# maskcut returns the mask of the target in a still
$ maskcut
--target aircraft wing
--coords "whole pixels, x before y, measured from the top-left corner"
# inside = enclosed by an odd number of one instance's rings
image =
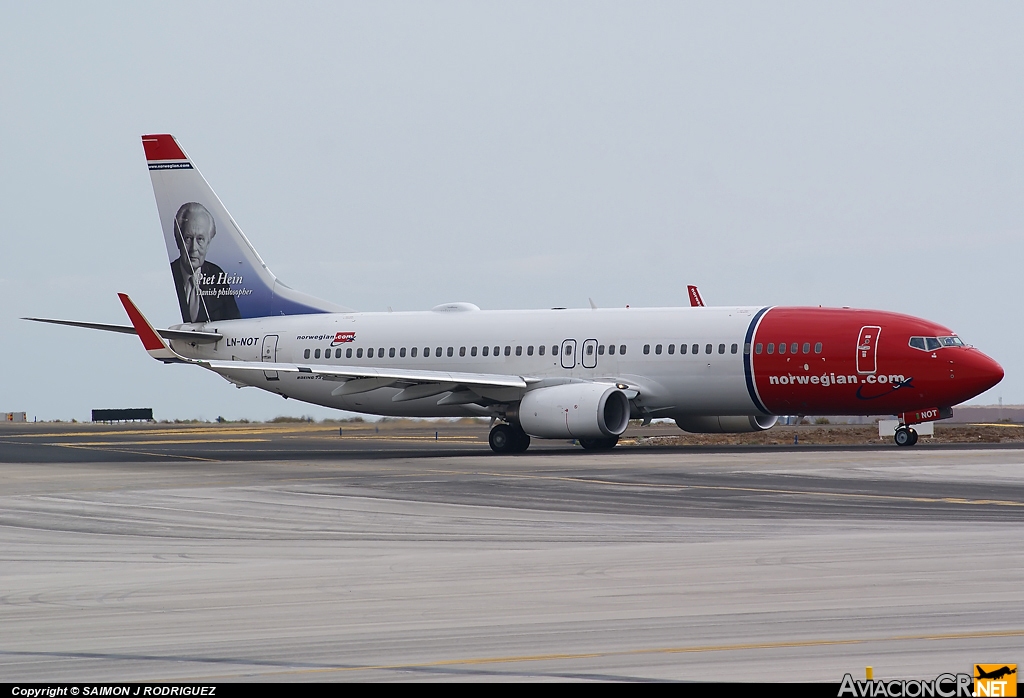
[[[333,391],[334,395],[354,394],[389,386],[396,386],[406,388],[392,399],[397,401],[410,400],[456,390],[461,387],[523,388],[542,379],[510,375],[350,366],[311,365],[275,362],[220,361],[191,359],[176,353],[152,326],[126,294],[118,294],[120,299],[148,353],[156,359],[166,362],[195,364],[219,373],[275,372],[316,375],[328,380],[344,381]]]
[[[445,370],[421,370],[402,368],[376,368],[372,366],[343,366],[291,363],[275,363],[255,361],[210,361],[199,359],[186,359],[190,363],[196,363],[216,371],[241,372],[252,370],[259,372],[277,372],[285,374],[307,374],[337,381],[366,380],[381,381],[381,385],[415,385],[425,383],[435,383],[468,386],[492,386],[498,388],[525,388],[531,383],[538,383],[542,380],[496,374],[476,374],[449,372]]]
[[[128,334],[138,334],[136,327],[129,325],[119,325],[99,323],[53,319],[28,317],[20,319],[31,321],[53,324],[86,328]],[[197,343],[215,343],[224,337],[216,333],[183,330],[155,329],[157,333],[165,339],[174,340],[182,340]]]

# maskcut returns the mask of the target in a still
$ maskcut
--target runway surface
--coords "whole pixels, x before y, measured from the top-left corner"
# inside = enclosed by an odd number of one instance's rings
[[[597,455],[557,442],[515,457],[492,457],[477,428],[399,430],[347,429],[345,437],[322,425],[119,428],[27,425],[0,430],[0,681],[453,680],[837,680],[873,665],[876,677],[931,678],[942,672],[969,671],[973,662],[1024,662],[1024,449],[674,449],[625,446]]]

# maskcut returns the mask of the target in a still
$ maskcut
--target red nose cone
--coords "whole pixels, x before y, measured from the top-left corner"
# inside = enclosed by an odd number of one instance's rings
[[[973,397],[984,392],[999,383],[1005,375],[1002,367],[995,361],[978,350],[968,350],[963,356],[958,358],[951,369],[955,374],[956,381]]]

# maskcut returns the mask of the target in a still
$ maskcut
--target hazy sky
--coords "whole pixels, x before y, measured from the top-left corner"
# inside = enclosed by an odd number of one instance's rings
[[[116,292],[129,292],[154,322],[163,327],[180,319],[141,142],[141,133],[174,133],[279,279],[294,287],[360,310],[412,310],[463,299],[487,308],[573,306],[686,305],[685,284],[697,283],[709,304],[847,305],[901,311],[946,324],[1002,363],[1007,377],[978,403],[1024,403],[1024,335],[1018,307],[1024,232],[1024,6],[1020,3],[641,3],[459,2],[455,3],[3,3],[0,7],[0,292],[2,296],[0,410],[24,410],[38,418],[88,419],[90,408],[153,406],[159,419],[338,414],[250,389],[238,390],[209,371],[154,362],[134,337],[17,321],[27,315],[126,323]]]

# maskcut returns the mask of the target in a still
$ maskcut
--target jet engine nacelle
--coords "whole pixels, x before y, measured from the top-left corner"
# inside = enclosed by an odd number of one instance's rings
[[[613,384],[589,383],[572,383],[536,389],[527,392],[520,403],[518,416],[521,426],[527,434],[541,438],[607,438],[620,436],[627,428],[630,412],[630,408],[627,396]]]
[[[681,430],[692,433],[739,433],[763,431],[772,428],[776,423],[778,418],[774,416],[688,416],[675,418],[676,424]]]

